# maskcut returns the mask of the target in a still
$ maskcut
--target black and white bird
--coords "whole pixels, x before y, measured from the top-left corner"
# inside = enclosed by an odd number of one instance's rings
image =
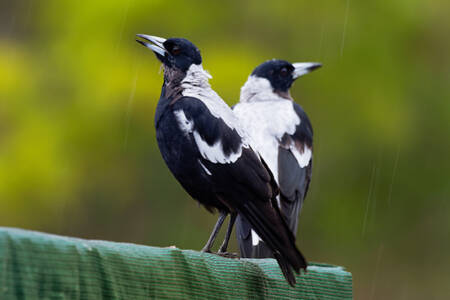
[[[314,70],[322,65],[315,63],[296,63],[292,64],[283,60],[271,60],[263,63],[254,69],[247,81],[241,89],[240,102],[234,106],[233,111],[252,140],[252,146],[262,157],[273,174],[281,192],[277,199],[277,204],[292,233],[296,235],[299,215],[311,180],[312,166],[312,154],[313,132],[310,120],[300,105],[294,102],[290,94],[290,87],[297,78]],[[270,247],[259,235],[244,215],[238,217],[236,230],[241,256],[257,258],[273,257]]]
[[[164,81],[155,116],[156,136],[160,151],[167,165],[175,177],[190,195],[210,211],[218,210],[220,214],[219,218],[203,251],[210,252],[215,238],[227,215],[231,215],[226,237],[219,251],[225,253],[237,213],[243,215],[254,230],[271,250],[288,282],[292,285],[296,282],[292,269],[298,273],[301,268],[306,268],[306,261],[295,245],[295,238],[281,215],[276,202],[278,188],[272,175],[258,155],[252,149],[249,138],[232,111],[211,87],[207,80],[212,77],[202,68],[202,58],[197,47],[188,40],[180,38],[163,39],[159,37],[138,34],[138,42],[153,51],[164,66]]]

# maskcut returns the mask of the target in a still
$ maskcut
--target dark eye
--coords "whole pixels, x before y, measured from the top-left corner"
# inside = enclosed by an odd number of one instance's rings
[[[175,45],[172,49],[172,52],[171,50],[172,55],[176,55],[175,56],[180,54],[181,52],[181,48],[179,46]]]
[[[289,73],[288,69],[285,67],[283,67],[280,71],[280,75],[284,77],[286,77]]]

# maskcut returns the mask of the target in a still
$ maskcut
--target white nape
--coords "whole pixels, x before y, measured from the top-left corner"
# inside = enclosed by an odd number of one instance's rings
[[[281,96],[274,92],[272,87],[269,81],[265,78],[260,77],[252,75],[250,75],[247,80],[246,83],[242,86],[240,96],[240,102],[242,103],[247,102],[262,101],[266,101],[287,100]]]

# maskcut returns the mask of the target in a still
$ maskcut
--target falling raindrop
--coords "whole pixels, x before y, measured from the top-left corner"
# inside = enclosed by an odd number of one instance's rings
[[[393,187],[393,185],[396,173],[398,165],[400,151],[400,147],[398,147],[394,164],[391,180],[388,196],[388,205],[391,206],[391,199]]]
[[[367,221],[369,209],[371,201],[371,198],[373,194],[373,191],[376,174],[376,164],[374,163],[372,170],[370,183],[368,196],[366,204],[366,208],[363,222],[362,231],[362,236],[366,235],[365,234]]]

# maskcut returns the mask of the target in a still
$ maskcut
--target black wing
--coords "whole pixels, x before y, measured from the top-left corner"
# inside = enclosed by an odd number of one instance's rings
[[[256,154],[245,142],[243,137],[234,129],[230,127],[219,117],[214,116],[200,100],[188,97],[184,97],[174,103],[173,108],[174,113],[182,110],[192,132],[188,132],[191,140],[195,141],[200,155],[199,159],[209,173],[211,185],[218,199],[231,211],[236,211],[247,219],[253,228],[271,250],[286,278],[292,284],[296,281],[292,273],[291,267],[297,272],[302,268],[306,268],[306,261],[295,245],[295,239],[284,220],[276,203],[277,187],[271,173]]]
[[[245,186],[250,189],[261,198],[270,199],[277,191],[276,183],[271,181],[271,174],[262,165],[260,160],[246,143],[236,129],[229,127],[222,118],[214,116],[203,102],[195,98],[189,97],[183,97],[172,106],[175,113],[182,111],[185,117],[192,125],[189,135],[193,145],[198,148],[197,158],[206,168],[211,174],[211,183],[216,184],[215,189],[220,193],[232,186],[238,183]]]
[[[312,172],[312,162],[313,130],[309,118],[299,104],[293,103],[294,108],[301,121],[293,135],[285,134],[280,142],[278,157],[278,179],[280,190],[280,198],[281,210],[287,221],[292,232],[296,235],[299,215],[310,184]],[[308,160],[301,163],[296,159],[296,155],[305,155],[309,150],[311,153]]]

